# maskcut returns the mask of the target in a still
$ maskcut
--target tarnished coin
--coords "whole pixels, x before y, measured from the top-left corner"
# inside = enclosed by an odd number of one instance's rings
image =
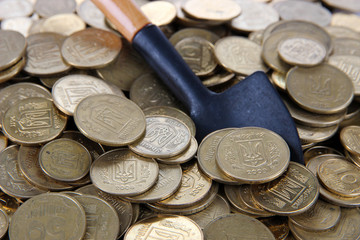
[[[114,33],[107,31],[95,28],[88,28],[81,31],[76,32],[66,38],[63,44],[61,49],[61,53],[66,62],[73,66],[86,69],[89,68],[100,68],[105,66],[115,60],[120,51],[122,46],[122,42],[119,36]]]
[[[0,132],[0,151],[1,151],[6,148],[8,144],[8,139],[3,135],[4,134]]]
[[[57,14],[67,13],[71,13],[75,11],[76,5],[76,1],[74,0],[64,0],[60,1],[56,0],[37,0],[34,7],[36,12],[41,16],[45,18],[47,18]]]
[[[96,28],[107,30],[111,29],[106,25],[105,21],[105,17],[101,10],[97,8],[97,6],[91,1],[93,0],[83,0],[77,7],[76,11],[79,16],[90,26]]]
[[[287,90],[291,98],[299,105],[306,110],[317,113],[328,114],[343,111],[352,101],[354,93],[354,89],[352,81],[344,72],[328,64],[322,64],[311,68],[299,67],[295,67],[290,70],[287,75]]]
[[[191,138],[191,134],[189,129],[184,123],[177,119],[172,117],[166,116],[158,116],[155,115],[151,116],[146,116],[146,132],[144,137],[140,140],[130,145],[129,144],[129,148],[136,153],[140,155],[148,157],[163,158],[171,157],[179,154],[185,150],[189,146]]]
[[[343,26],[328,26],[324,28],[331,36],[333,38],[341,38],[343,37],[356,39],[360,39],[360,33],[357,32],[347,27]]]
[[[245,75],[249,75],[256,71],[268,71],[262,60],[261,55],[261,46],[244,37],[236,36],[228,36],[217,41],[215,45],[215,55],[220,64],[229,71]]]
[[[90,154],[88,150],[82,145],[76,141],[69,139],[63,138],[59,138],[61,139],[54,140],[44,145],[39,153],[39,159],[40,165],[43,171],[49,176],[54,179],[61,181],[74,181],[78,180],[82,178],[89,172],[92,159]]]
[[[359,126],[351,125],[353,126],[348,126],[342,129],[340,133],[340,140],[345,149],[351,153],[355,155],[360,155],[360,141],[359,143],[360,137],[360,126]]]
[[[297,129],[299,136],[300,139],[305,142],[321,142],[329,139],[333,136],[334,136],[338,129],[339,125],[335,125],[327,127],[310,127],[300,124],[296,124]]]
[[[238,187],[238,192],[237,190],[238,195],[241,200],[246,206],[254,211],[265,211],[262,207],[261,208],[253,198],[251,194],[250,185],[248,184],[243,184]]]
[[[333,41],[333,50],[332,55],[335,56],[341,55],[360,56],[360,44],[358,40],[357,39],[341,37],[339,38],[334,38]]]
[[[39,97],[32,97],[21,100],[17,102],[7,110],[3,116],[2,126],[3,128],[3,133],[12,141],[21,144],[33,145],[48,142],[60,135],[66,126],[67,116],[59,111],[55,106],[51,100]]]
[[[319,199],[316,203],[313,208],[301,214],[293,216],[288,216],[292,223],[304,229],[311,231],[320,231],[329,229],[333,227],[338,223],[340,219],[341,211],[340,207],[323,201]]]
[[[94,162],[91,167],[90,174],[93,184],[98,188],[105,192],[112,194],[126,196],[133,196],[141,194],[150,189],[156,182],[158,178],[158,174],[159,170],[158,165],[155,160],[139,156],[126,149],[114,149],[116,150],[109,151],[102,155],[96,160]]]
[[[24,71],[31,75],[42,76],[63,73],[70,70],[71,66],[64,62],[60,51],[63,43],[66,37],[56,33],[37,33],[31,35],[26,39],[28,45],[26,50],[27,62],[25,66]]]
[[[195,240],[204,240],[204,237],[200,227],[192,220],[188,218],[183,216],[169,215],[157,215],[142,220],[131,226],[125,235],[123,240],[131,240],[136,239],[140,240],[151,239],[162,239],[166,238],[170,239]]]
[[[290,239],[286,238],[289,236],[290,232],[290,230],[288,226],[288,218],[283,216],[272,216],[274,217],[263,218],[257,219],[261,221],[266,227],[270,228],[269,229],[273,234],[275,238],[275,239],[290,240]]]
[[[31,239],[31,237],[39,236],[45,239],[65,239],[80,240],[84,237],[86,226],[86,219],[84,210],[78,201],[64,194],[54,193],[45,193],[30,199],[23,203],[13,216],[9,228],[9,237],[13,240]]]
[[[30,29],[34,22],[32,18],[28,17],[15,17],[11,18],[5,19],[1,21],[1,29],[6,30],[12,30],[20,33],[25,37],[27,37],[29,34]]]
[[[2,192],[0,195],[0,209],[5,211],[10,218],[16,211],[19,207],[22,202],[21,200],[10,196]]]
[[[207,240],[232,239],[240,237],[244,239],[271,239],[275,240],[275,238],[269,229],[262,223],[258,220],[254,218],[241,214],[231,214],[219,217],[215,219],[206,226],[204,230],[204,235]]]
[[[193,136],[192,135],[189,146],[182,152],[179,154],[172,157],[166,158],[156,158],[156,161],[166,164],[182,164],[192,160],[197,152],[198,148],[198,144],[196,138]]]
[[[0,71],[5,69],[13,65],[20,60],[23,56],[25,52],[27,43],[25,37],[20,33],[15,31],[7,30],[0,30],[0,51],[1,55],[0,62]],[[1,1],[0,4],[2,3]]]
[[[75,108],[79,102],[83,99],[88,96],[105,93],[106,94],[113,94],[111,87],[107,83],[100,79],[88,75],[76,74],[71,74],[73,75],[68,75],[61,78],[55,83],[52,89],[52,94],[54,101],[55,105],[63,112],[68,115],[73,115]]]
[[[65,14],[60,14],[54,15],[46,19],[41,26],[40,32],[53,32],[67,36],[72,34],[78,31],[85,29],[86,25],[82,19],[78,16],[72,13],[63,13]]]
[[[286,91],[286,74],[277,71],[273,71],[270,79],[273,84],[279,89],[282,91]]]
[[[78,196],[73,196],[81,205],[84,209],[86,217],[86,231],[83,240],[97,239],[116,240],[119,232],[120,224],[119,218],[117,213],[111,205],[101,198],[89,195],[82,195]]]
[[[33,5],[30,1],[26,0],[4,0],[0,1],[0,20],[16,17],[22,17],[31,15],[33,12]]]
[[[8,68],[1,71],[0,72],[0,83],[7,81],[11,79],[17,75],[24,67],[26,63],[26,59],[24,58],[23,58],[20,60],[12,66]]]
[[[110,146],[120,146],[127,145],[137,140],[142,137],[145,131],[145,116],[139,107],[134,103],[126,98],[115,95],[105,94],[94,95],[84,98],[77,106],[74,113],[74,119],[77,127],[85,136],[96,142]]]
[[[158,179],[154,186],[149,190],[141,195],[137,195],[133,197],[128,197],[127,199],[132,202],[140,202],[138,203],[144,202],[148,203],[160,201],[170,196],[178,190],[180,186],[182,178],[182,170],[180,165],[173,165],[159,164],[159,172]]]
[[[257,185],[252,185],[251,189],[251,193],[257,203],[264,209],[279,215],[294,215],[302,213],[308,210],[315,204],[319,194],[319,184],[313,173],[302,165],[294,162],[290,162],[288,169],[282,176],[268,183]]]
[[[158,26],[166,25],[169,24],[175,19],[176,15],[176,8],[173,3],[165,1],[155,1],[153,2],[149,2],[145,4],[140,7],[141,10],[150,21],[154,24]]]
[[[316,157],[320,155],[327,154],[327,155],[330,154],[341,156],[342,156],[342,153],[341,153],[337,150],[333,148],[325,146],[315,146],[309,149],[304,152],[304,156],[305,166],[312,158]]]
[[[219,38],[220,37],[216,34],[208,30],[200,28],[184,28],[174,33],[169,39],[169,40],[174,46],[180,41],[183,39],[190,37],[200,37],[214,44]]]
[[[6,212],[5,210],[1,209],[0,210],[0,238],[2,239],[5,235],[7,232],[9,225],[9,217]]]
[[[217,147],[216,161],[220,169],[227,175],[244,183],[252,183],[250,184],[268,182],[279,177],[287,168],[290,160],[290,151],[286,142],[276,133],[266,129],[257,127],[244,127],[231,132],[222,138]]]
[[[213,87],[217,87],[221,85],[229,83],[234,80],[234,78],[236,75],[225,70],[222,70],[222,71],[215,73],[215,74],[208,77],[204,80],[202,80],[202,84],[207,87],[209,88]]]
[[[83,194],[96,196],[100,195],[98,193],[100,190],[92,184],[88,184],[88,185],[83,186],[75,190],[75,191],[80,193]]]

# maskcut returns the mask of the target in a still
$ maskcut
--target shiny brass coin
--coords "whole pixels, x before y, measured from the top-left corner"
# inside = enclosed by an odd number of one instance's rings
[[[71,13],[75,11],[76,5],[76,1],[74,0],[64,0],[60,1],[54,0],[37,0],[34,7],[36,12],[42,17],[47,18],[57,14],[67,13]]]
[[[344,147],[347,150],[352,154],[356,156],[360,155],[360,144],[359,140],[360,136],[360,126],[356,126],[352,125],[354,126],[348,126],[342,129],[340,133],[340,139],[341,143]]]
[[[360,56],[360,45],[358,39],[348,38],[340,37],[342,38],[334,38],[333,41],[333,51],[332,55],[337,56],[337,55],[341,55]]]
[[[179,53],[192,70],[197,76],[204,76],[208,75],[213,72],[217,65],[214,55],[214,47],[212,43],[200,37],[189,37],[183,39],[176,43],[175,48]]]
[[[66,183],[62,182],[56,180],[51,178],[44,173],[40,166],[39,159],[39,153],[41,148],[37,146],[29,146],[21,145],[19,149],[18,156],[18,165],[21,172],[26,180],[33,185],[41,189],[50,190],[54,191],[65,190],[73,188],[72,186]]]
[[[45,193],[30,199],[23,203],[13,216],[9,228],[9,237],[14,240],[21,239],[28,239],[32,236],[40,236],[44,239],[52,239],[57,238],[79,240],[83,239],[86,227],[86,219],[84,210],[78,201],[64,194],[54,193]]]
[[[26,0],[4,0],[0,1],[0,20],[16,17],[19,17],[28,16],[32,14],[34,9],[33,10],[33,5],[30,1]]]
[[[337,150],[330,147],[324,146],[315,146],[309,149],[304,152],[304,157],[305,165],[313,158],[320,155],[327,154],[331,154],[338,155],[342,156],[342,153],[341,153]]]
[[[212,87],[214,87],[227,83],[232,80],[236,75],[233,73],[227,72],[225,70],[208,77],[204,80],[202,80],[203,85],[209,88]]]
[[[184,167],[183,171],[181,185],[177,192],[176,192],[168,198],[164,200],[160,201],[154,204],[160,207],[175,208],[181,208],[188,207],[194,205],[206,197],[212,185],[212,181],[199,170],[196,161]]]
[[[98,197],[93,196],[89,195],[81,195],[79,196],[73,196],[81,205],[84,209],[86,217],[86,226],[85,239],[101,239],[116,240],[119,232],[120,223],[118,215],[114,208],[110,204]]]
[[[215,219],[206,226],[204,230],[204,235],[207,240],[230,239],[236,238],[240,236],[245,239],[249,238],[252,239],[275,239],[275,238],[271,231],[262,223],[258,220],[248,216],[241,214],[231,214],[219,217]]]
[[[360,214],[358,209],[354,208],[341,208],[341,215],[340,220],[337,225],[330,229],[326,231],[308,231],[296,226],[296,225],[289,221],[289,226],[296,239],[311,239],[315,240],[326,239],[359,239],[360,235],[360,230],[358,227],[357,222],[360,221]]]
[[[348,13],[344,12],[337,12],[332,14],[331,25],[334,26],[343,26],[351,29],[359,33],[360,29],[359,25],[360,21],[360,17],[355,14]]]
[[[7,110],[3,116],[2,126],[3,128],[3,133],[12,141],[20,144],[33,145],[48,142],[60,135],[66,126],[67,116],[58,111],[52,101],[48,99],[39,97],[32,97],[21,100],[17,102]]]
[[[21,34],[19,32],[7,30],[0,30],[0,51],[2,56],[0,60],[0,71],[6,69],[10,67],[20,60],[23,56],[25,52],[27,43],[25,37]],[[0,4],[3,3],[2,1]]]
[[[10,196],[2,192],[0,194],[0,209],[6,212],[9,217],[11,217],[16,211],[19,207],[22,202],[21,200]]]
[[[284,239],[288,240],[287,236],[288,237],[290,233],[290,230],[288,224],[288,218],[283,216],[275,216],[267,218],[263,218],[257,219],[261,222],[267,227],[269,228],[269,229],[273,234],[276,240],[277,239]]]
[[[229,0],[221,0],[223,1],[213,0],[209,1],[203,0],[189,0],[184,2],[182,8],[188,15],[197,19],[209,20],[222,21],[229,21],[237,16],[241,13],[241,9],[239,5],[235,1]]]
[[[141,10],[145,15],[152,23],[158,26],[166,25],[169,24],[175,19],[176,15],[176,8],[173,3],[165,1],[155,1],[153,2],[149,2],[145,4],[140,7]]]
[[[10,80],[18,74],[24,67],[26,63],[26,59],[24,58],[21,59],[21,60],[14,65],[8,68],[1,71],[0,72],[0,83]]]
[[[200,28],[184,28],[174,33],[169,39],[169,40],[174,46],[180,41],[183,39],[190,37],[200,37],[204,39],[205,39],[213,44],[219,39],[219,36],[216,34],[208,30]]]
[[[302,165],[294,162],[290,162],[289,167],[285,173],[280,177],[268,183],[257,185],[252,185],[251,189],[251,193],[256,202],[264,209],[279,215],[294,215],[302,213],[311,208],[315,203],[319,194],[319,184],[314,174]]]
[[[227,175],[244,183],[249,183],[251,184],[268,182],[279,177],[287,168],[290,160],[290,151],[286,142],[277,134],[267,129],[256,127],[244,127],[231,132],[222,138],[217,147],[216,162],[221,170]]]
[[[146,132],[144,137],[140,140],[128,146],[134,152],[140,155],[148,157],[161,158],[173,157],[179,154],[185,150],[189,146],[191,138],[191,134],[189,128],[181,121],[175,118],[167,116],[154,115],[146,117]]]
[[[88,28],[81,31],[76,32],[66,38],[63,44],[61,49],[61,53],[66,62],[75,67],[80,68],[86,69],[91,68],[100,68],[105,66],[115,60],[120,51],[122,46],[122,42],[120,38],[114,33],[107,31],[95,28]]]
[[[157,215],[142,220],[131,226],[125,235],[123,240],[131,240],[136,239],[140,240],[151,239],[160,239],[166,237],[169,239],[173,238],[174,239],[178,238],[184,240],[204,240],[204,237],[200,227],[192,220],[188,218],[183,216],[169,215]]]
[[[345,157],[348,159],[357,166],[360,167],[360,157],[351,153],[347,151],[345,151]]]
[[[2,239],[4,237],[8,230],[9,224],[9,217],[6,212],[2,209],[0,209],[0,238]]]
[[[94,141],[109,146],[121,146],[129,144],[137,140],[142,137],[145,131],[145,116],[139,107],[134,103],[126,98],[115,95],[105,94],[95,95],[89,96],[78,103],[74,113],[74,117],[75,123],[78,128],[85,136]]]
[[[341,211],[340,207],[323,201],[322,200],[318,200],[314,207],[307,211],[301,214],[293,216],[289,216],[290,221],[294,224],[298,226],[303,229],[311,231],[320,231],[329,229],[333,227],[338,223],[340,219]]]
[[[72,13],[63,13],[65,14],[60,14],[54,15],[46,19],[41,26],[40,32],[53,32],[67,36],[68,36],[78,31],[85,29],[86,25],[84,21],[78,16]]]
[[[193,136],[192,135],[188,148],[186,149],[181,153],[172,157],[168,158],[156,158],[156,161],[166,164],[182,164],[192,160],[197,152],[198,148],[198,144],[195,137]]]
[[[261,58],[261,47],[255,43],[246,38],[238,36],[231,36],[220,39],[216,42],[215,47],[215,55],[218,61],[223,67],[229,71],[244,75],[249,75],[256,71],[267,71],[267,69],[263,62]]]
[[[286,75],[280,72],[274,71],[273,71],[271,75],[271,79],[275,86],[279,88],[277,89],[283,90],[281,91],[286,91]]]
[[[29,17],[11,17],[13,18],[8,18],[1,21],[1,29],[6,30],[12,30],[20,33],[25,37],[27,37],[29,35],[29,31],[33,23],[33,19]]]
[[[347,27],[343,26],[328,26],[324,28],[330,35],[333,38],[343,38],[343,37],[356,39],[360,39],[360,33],[357,32]]]
[[[318,143],[310,142],[306,143],[308,142],[303,142],[301,143],[302,149],[303,151],[316,145]]]
[[[340,70],[328,64],[323,64],[309,68],[299,67],[295,67],[290,70],[287,75],[287,90],[291,98],[299,105],[306,110],[317,113],[329,114],[343,111],[352,101],[354,93],[354,88],[351,79],[344,73]]]
[[[0,151],[1,151],[7,147],[8,143],[8,139],[0,132]]]
[[[253,198],[251,194],[250,185],[248,184],[244,184],[239,186],[237,192],[240,199],[246,206],[254,211],[265,211],[262,207],[261,208]]]
[[[296,124],[297,129],[299,136],[299,138],[303,141],[308,143],[311,142],[319,142],[327,140],[331,138],[336,133],[339,126],[340,125],[335,125],[328,127],[311,127],[305,126],[301,124]]]
[[[70,70],[71,66],[64,62],[60,51],[63,43],[66,37],[56,33],[38,33],[30,35],[26,40],[28,44],[26,51],[27,62],[25,66],[24,71],[31,75],[43,76],[62,73],[66,72]]]
[[[110,31],[110,28],[106,25],[105,21],[105,17],[104,15],[91,0],[84,0],[77,6],[76,11],[79,16],[90,26],[96,28],[102,29]]]
[[[80,101],[88,96],[99,94],[114,94],[111,88],[107,83],[102,80],[98,78],[87,75],[77,74],[71,74],[73,75],[68,75],[61,78],[55,83],[52,89],[52,94],[55,105],[63,112],[68,115],[73,115],[77,105]]]
[[[360,170],[353,164],[347,161],[339,159],[330,159],[320,164],[317,173],[317,175],[322,184],[330,191],[342,196],[349,197],[355,197],[360,196]]]
[[[42,170],[50,177],[57,180],[66,182],[79,180],[85,176],[89,172],[92,159],[90,154],[88,150],[81,144],[74,140],[63,138],[59,138],[61,139],[54,140],[44,145],[39,153],[39,162]]]
[[[152,159],[139,156],[126,149],[114,149],[116,150],[109,151],[102,155],[92,164],[90,172],[91,180],[96,187],[105,192],[112,194],[126,196],[133,196],[141,194],[150,189],[156,182],[158,178],[158,173],[159,171],[158,164]]]

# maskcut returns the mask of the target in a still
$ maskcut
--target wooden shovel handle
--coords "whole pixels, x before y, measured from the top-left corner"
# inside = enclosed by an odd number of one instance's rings
[[[93,2],[105,15],[116,27],[119,32],[131,43],[133,38],[137,32],[150,23],[150,22],[147,18],[136,5],[132,0],[92,0]]]

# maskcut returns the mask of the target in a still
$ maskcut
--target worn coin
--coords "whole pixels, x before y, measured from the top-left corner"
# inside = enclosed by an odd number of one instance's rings
[[[6,30],[12,30],[20,33],[25,37],[27,37],[29,35],[29,31],[34,21],[29,17],[13,17],[11,18],[5,19],[1,21],[1,29]]]
[[[96,28],[107,30],[111,29],[106,25],[105,21],[105,17],[104,15],[91,0],[83,0],[77,7],[76,11],[79,16],[90,26]]]
[[[335,149],[330,147],[324,146],[315,146],[309,149],[304,152],[304,157],[305,165],[313,158],[320,155],[327,154],[339,155],[342,156],[342,153]]]
[[[85,29],[86,25],[82,19],[78,16],[72,13],[62,13],[64,14],[60,14],[54,15],[46,19],[41,26],[40,32],[53,32],[68,36],[78,31]]]
[[[360,12],[360,4],[358,1],[354,0],[350,0],[343,2],[345,1],[337,0],[323,0],[322,3],[323,1],[326,5],[331,7],[334,8],[343,10],[356,13],[356,12]]]
[[[282,91],[286,91],[286,74],[276,71],[272,71],[270,79],[271,81],[277,88],[278,89]]]
[[[98,193],[100,190],[92,184],[88,184],[88,185],[83,186],[75,190],[75,192],[77,192],[83,194],[96,196],[100,195]]]
[[[1,209],[0,210],[0,238],[2,239],[5,235],[7,232],[9,225],[9,217],[6,212],[5,210]]]
[[[37,0],[34,7],[36,12],[42,17],[47,18],[57,14],[67,13],[71,13],[75,11],[76,5],[76,4],[75,0],[64,0],[60,1],[56,0]]]
[[[2,132],[0,132],[0,151],[1,151],[7,147],[8,143],[8,139],[4,136]]]
[[[8,68],[1,71],[0,72],[0,83],[7,81],[11,79],[17,75],[24,67],[26,63],[26,59],[24,58],[23,58],[20,60],[12,66]]]
[[[333,38],[343,38],[343,37],[356,39],[360,39],[360,33],[357,32],[347,27],[343,26],[328,26],[324,28],[330,35]]]
[[[80,240],[84,237],[86,226],[86,219],[84,210],[78,201],[64,194],[54,193],[45,193],[30,199],[24,203],[20,207],[13,216],[9,228],[9,237],[13,240],[31,239],[33,237],[41,237],[44,239],[65,239]]]
[[[333,49],[332,56],[336,56],[341,55],[339,56],[345,55],[356,56],[360,57],[360,45],[358,40],[357,39],[341,37],[339,38],[334,38],[333,41]]]
[[[220,37],[216,34],[208,30],[200,28],[184,28],[174,33],[169,39],[169,40],[174,46],[180,41],[183,39],[190,37],[200,37],[214,44],[219,38]]]
[[[342,26],[347,27],[359,33],[360,29],[359,25],[360,21],[360,17],[357,15],[344,12],[339,11],[341,12],[336,12],[332,14],[331,23],[332,26]]]
[[[225,70],[221,70],[223,71],[217,72],[215,74],[210,76],[203,80],[202,79],[202,84],[207,87],[209,88],[213,87],[217,87],[230,82],[233,80],[236,75],[233,73],[229,72]]]
[[[237,192],[240,199],[246,206],[256,212],[257,211],[265,211],[262,207],[261,208],[253,198],[251,194],[250,185],[248,184],[243,184],[238,187],[238,191]]]
[[[189,146],[182,152],[179,154],[172,157],[166,158],[156,158],[156,161],[160,162],[158,163],[171,164],[182,164],[187,162],[193,159],[198,149],[198,144],[196,138],[193,136],[192,135]]]
[[[16,17],[22,17],[31,15],[33,12],[33,5],[30,1],[26,0],[4,0],[0,1],[0,20]]]
[[[275,238],[276,239],[291,240],[287,238],[289,236],[290,232],[290,230],[288,226],[288,218],[283,216],[272,216],[274,217],[263,218],[257,219],[261,222],[267,227],[269,228],[269,229],[273,234]]]
[[[176,8],[173,3],[165,1],[155,1],[153,2],[149,2],[145,4],[140,7],[141,10],[150,21],[154,24],[158,26],[166,25],[169,24],[175,19],[176,15]]]
[[[339,124],[327,127],[311,127],[296,123],[297,130],[299,135],[299,138],[303,141],[308,143],[310,142],[315,143],[324,141],[329,139],[336,134],[339,126]]]
[[[12,197],[2,192],[1,194],[0,192],[0,209],[5,211],[10,218],[16,211],[19,207],[22,202],[20,199]]]
[[[26,40],[24,36],[18,32],[10,30],[0,30],[0,53],[2,57],[0,59],[0,71],[10,67],[20,60],[23,56],[25,52],[27,43],[26,44]]]
[[[351,153],[357,156],[360,155],[360,144],[359,140],[360,134],[360,126],[351,125],[353,126],[348,126],[342,129],[340,133],[340,139],[341,143],[345,149]]]

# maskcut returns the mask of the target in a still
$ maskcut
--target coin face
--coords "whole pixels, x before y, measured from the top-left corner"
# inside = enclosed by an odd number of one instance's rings
[[[290,160],[290,151],[286,142],[277,134],[269,130],[256,127],[244,127],[231,132],[220,141],[217,149],[216,162],[221,170],[228,175],[244,183],[262,183],[270,181],[278,177],[286,170]]]
[[[6,30],[0,30],[0,51],[2,54],[2,56],[0,60],[0,71],[5,69],[11,66],[20,60],[23,56],[25,52],[26,46],[26,41],[24,36],[18,32],[14,31]]]
[[[72,13],[64,13],[62,14],[58,14],[50,17],[46,19],[43,23],[41,27],[41,32],[55,32],[63,35],[68,36],[78,31],[85,29],[86,25],[82,19],[78,16]]]
[[[99,95],[94,95],[84,98],[77,106],[74,113],[74,119],[77,127],[85,136],[96,142],[110,146],[120,146],[127,145],[137,140],[142,137],[145,131],[145,116],[139,107],[133,102],[123,97],[107,94],[103,94]]]
[[[110,30],[110,28],[106,25],[105,21],[105,17],[101,10],[97,8],[95,4],[90,0],[83,0],[76,10],[77,13],[88,25],[92,27],[106,30]]]
[[[175,18],[176,16],[176,8],[173,3],[165,1],[156,1],[154,2],[149,2],[141,6],[141,10],[149,19],[152,23],[158,26],[170,24]]]
[[[53,102],[45,98],[34,97],[32,98],[28,98],[17,102],[7,110],[3,117],[3,132],[12,141],[17,143],[30,145],[31,144],[38,144],[47,142],[59,136],[65,127],[68,118],[63,114],[54,106]]]
[[[355,155],[360,155],[360,145],[358,141],[358,140],[360,136],[360,127],[358,126],[348,126],[344,128],[343,128],[340,133],[340,139],[343,146],[351,153]]]
[[[160,163],[169,164],[167,165],[174,164],[182,164],[187,162],[193,159],[196,153],[198,148],[198,144],[195,137],[193,135],[191,138],[190,144],[186,150],[179,154],[169,158],[156,158],[156,162],[157,161]]]
[[[200,37],[209,41],[214,44],[219,38],[219,36],[211,31],[205,29],[199,28],[184,28],[174,33],[169,39],[170,42],[175,46],[179,41],[188,37],[194,37],[192,36]]]
[[[41,16],[45,18],[47,18],[57,14],[67,13],[71,13],[75,11],[76,5],[76,4],[75,0],[65,0],[61,1],[53,0],[37,0],[35,6],[35,11]]]
[[[153,159],[141,157],[126,149],[116,149],[105,153],[96,160],[94,162],[91,167],[90,174],[93,184],[98,188],[105,192],[112,194],[126,196],[133,196],[138,195],[147,191],[155,184],[158,178],[158,174],[159,170],[158,165]]]
[[[9,18],[18,17],[28,16],[32,14],[34,9],[33,10],[33,5],[30,1],[26,0],[4,0],[0,2],[0,20],[1,20]]]
[[[184,123],[177,119],[167,116],[158,116],[155,115],[151,116],[146,116],[146,132],[144,137],[139,141],[134,143],[129,146],[131,150],[140,155],[148,157],[163,158],[171,157],[176,155],[182,152],[189,146],[191,138],[191,134],[189,129]]]
[[[64,194],[54,193],[45,193],[30,199],[24,203],[20,207],[13,216],[9,229],[9,235],[11,239],[29,239],[33,236],[40,236],[44,239],[52,239],[56,238],[61,239],[65,239],[82,240],[85,233],[86,225],[86,219],[84,210],[81,206],[78,201]]]
[[[339,127],[339,124],[334,125],[327,127],[311,127],[300,124],[296,124],[297,129],[299,136],[300,139],[305,142],[312,142],[316,143],[319,142],[324,141],[331,138],[337,131]]]

